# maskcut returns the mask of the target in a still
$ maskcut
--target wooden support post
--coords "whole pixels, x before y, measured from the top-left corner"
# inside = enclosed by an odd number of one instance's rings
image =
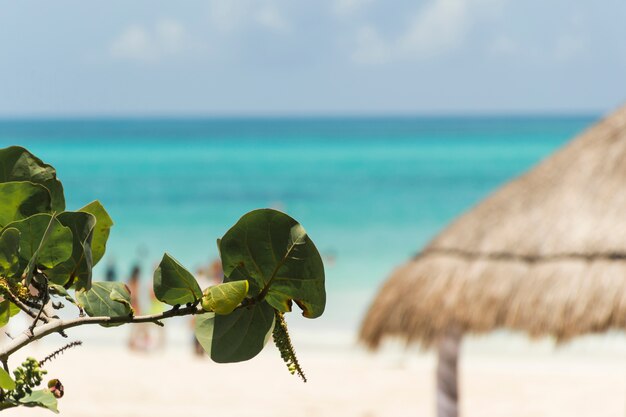
[[[458,392],[458,358],[460,350],[462,336],[460,332],[451,330],[439,341],[438,350],[437,377],[437,417],[459,417]]]

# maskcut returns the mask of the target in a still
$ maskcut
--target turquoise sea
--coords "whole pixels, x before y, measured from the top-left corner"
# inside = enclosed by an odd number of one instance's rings
[[[315,328],[354,330],[372,295],[394,266],[407,259],[456,216],[479,201],[497,187],[526,170],[596,120],[597,116],[540,117],[518,117],[360,118],[214,119],[26,120],[0,121],[0,145],[21,144],[55,167],[64,184],[69,209],[79,208],[95,199],[101,200],[115,221],[106,256],[96,270],[96,279],[103,279],[105,263],[115,263],[119,278],[125,279],[133,263],[138,262],[144,267],[144,279],[147,285],[153,266],[166,250],[192,270],[218,256],[215,241],[246,211],[261,207],[274,207],[285,211],[303,224],[327,261],[328,305],[326,319],[314,324]]]

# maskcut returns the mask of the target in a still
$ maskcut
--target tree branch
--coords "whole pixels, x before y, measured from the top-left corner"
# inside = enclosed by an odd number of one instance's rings
[[[37,318],[37,313],[34,312],[23,302],[14,294],[12,292],[7,286],[2,289],[3,293],[5,297],[33,319]],[[48,324],[49,320],[47,315],[43,315],[38,318],[38,319]]]
[[[128,324],[152,322],[157,322],[163,319],[179,316],[193,315],[207,312],[198,306],[189,306],[182,308],[174,308],[165,312],[151,315],[137,316],[126,316],[110,317],[106,316],[96,317],[80,317],[68,320],[52,319],[46,324],[34,328],[32,332],[26,332],[15,338],[7,345],[0,350],[0,363],[8,360],[9,356],[32,342],[53,333],[63,331],[67,329],[83,325],[96,324]]]

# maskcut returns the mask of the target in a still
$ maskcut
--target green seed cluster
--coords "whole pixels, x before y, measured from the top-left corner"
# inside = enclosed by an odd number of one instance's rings
[[[289,370],[292,375],[296,373],[300,376],[303,381],[307,382],[306,377],[297,359],[294,348],[291,341],[284,316],[282,312],[276,311],[276,318],[273,333],[273,340],[279,351],[283,360],[286,364]]]
[[[29,356],[23,363],[14,370],[14,378],[16,383],[16,387],[11,396],[16,400],[18,400],[31,393],[33,388],[41,384],[43,377],[47,372],[45,369],[40,368],[39,361]]]

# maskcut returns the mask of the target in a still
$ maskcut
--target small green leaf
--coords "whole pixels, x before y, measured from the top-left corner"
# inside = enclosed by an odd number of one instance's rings
[[[134,315],[134,310],[131,304],[130,299],[130,292],[126,286],[122,287],[118,286],[113,288],[110,293],[109,296],[111,300],[121,303],[127,306],[130,311],[130,315]]]
[[[24,148],[17,146],[12,146],[0,150],[0,183],[16,181],[28,181],[33,183],[40,184],[48,190],[51,198],[51,209],[57,212],[61,212],[65,210],[65,202],[62,183],[56,178],[56,170],[52,167],[33,155]]]
[[[6,326],[11,318],[17,314],[21,311],[17,306],[8,300],[3,300],[0,304],[0,328]]]
[[[29,407],[40,407],[45,408],[55,413],[58,413],[58,405],[57,398],[53,395],[51,391],[47,389],[43,389],[41,390],[35,390],[31,392],[33,393],[27,395],[18,401],[23,405]]]
[[[29,262],[39,249],[36,260],[36,265],[46,269],[52,268],[62,262],[69,258],[72,252],[72,232],[68,227],[64,227],[55,217],[54,220],[50,214],[37,214],[22,220],[10,223],[6,228],[14,228],[19,230],[20,234],[20,257]],[[39,250],[40,246],[49,224],[51,228],[46,241]]]
[[[2,203],[0,206],[0,228],[14,221],[21,220],[35,214],[45,212],[50,212],[50,195],[47,189],[41,185],[29,182],[7,182],[5,183],[0,183],[0,200]]]
[[[166,253],[154,273],[153,286],[156,298],[160,301],[173,306],[196,302],[202,298],[202,292],[194,276],[188,271],[175,259]]]
[[[106,316],[113,317],[130,316],[132,312],[130,305],[130,292],[128,288],[125,284],[118,282],[97,282],[92,282],[92,287],[88,290],[77,290],[75,294],[77,302],[85,311],[89,316],[94,317]],[[109,325],[102,325],[106,327],[120,324],[111,324]]]
[[[109,236],[110,230],[114,223],[109,215],[100,202],[96,200],[89,204],[79,210],[81,212],[86,212],[91,214],[96,217],[96,222],[91,243],[93,264],[94,266],[98,263],[105,253],[107,240]]]
[[[14,228],[6,228],[0,236],[0,275],[7,277],[12,277],[19,272],[19,247],[20,233],[18,229]]]
[[[221,315],[230,314],[246,297],[249,288],[248,281],[235,281],[233,282],[223,283],[218,285],[212,286],[204,290],[202,300],[202,305],[203,309]]]
[[[227,363],[245,361],[255,357],[263,348],[269,339],[275,319],[274,309],[266,301],[244,308],[238,309],[227,315],[216,315],[212,312],[196,316],[195,334],[200,344],[215,362],[222,363]]]
[[[58,296],[63,298],[69,302],[75,305],[77,304],[76,300],[72,297],[64,287],[60,285],[52,283],[48,283],[50,294]]]
[[[69,281],[75,281],[76,289],[89,289],[91,283],[93,262],[92,261],[91,245],[94,227],[96,223],[96,219],[94,215],[84,212],[64,212],[58,215],[59,222],[70,229],[73,235],[71,256],[65,261],[57,265],[47,273],[51,282],[61,285],[65,285]]]
[[[259,209],[246,214],[227,232],[218,244],[220,250],[226,282],[244,279],[250,280],[250,293],[256,296],[262,296],[274,308],[283,312],[291,311],[292,299],[302,309],[304,317],[313,318],[318,317],[323,313],[326,301],[324,268],[320,254],[302,226],[290,216],[275,210],[267,209]]]
[[[14,390],[16,387],[15,381],[12,379],[8,372],[7,373],[4,369],[0,368],[0,388],[1,388],[5,390]]]

